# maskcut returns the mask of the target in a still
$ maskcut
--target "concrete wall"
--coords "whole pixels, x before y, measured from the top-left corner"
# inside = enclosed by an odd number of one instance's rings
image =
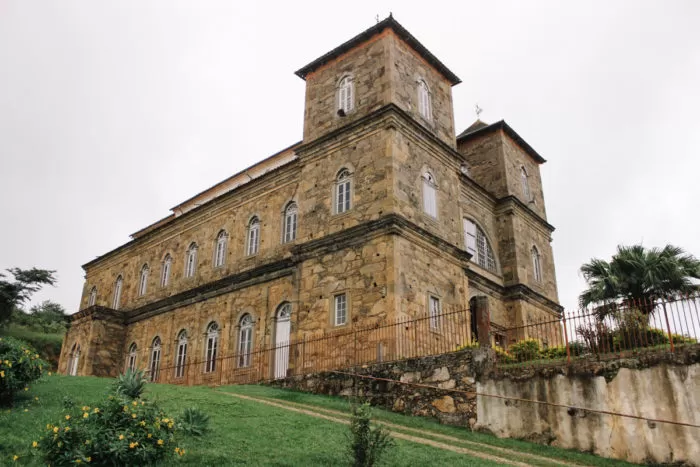
[[[477,429],[485,429],[501,437],[526,438],[567,448],[589,451],[602,456],[642,463],[686,463],[700,466],[700,429],[613,416],[557,407],[479,396],[477,400]],[[570,407],[575,406],[700,425],[700,364],[676,365],[663,363],[656,366],[642,369],[621,368],[609,381],[603,376],[573,376],[557,375],[553,377],[537,376],[525,379],[489,379],[476,383],[479,393],[519,398],[541,400]]]

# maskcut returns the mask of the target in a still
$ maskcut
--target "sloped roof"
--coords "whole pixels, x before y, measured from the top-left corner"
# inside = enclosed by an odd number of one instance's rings
[[[502,130],[511,138],[529,155],[538,163],[541,164],[547,161],[519,135],[503,120],[501,120],[492,124],[487,124],[477,119],[476,121],[456,137],[458,143],[475,137],[482,136],[491,132],[499,130]]]
[[[400,38],[410,46],[424,59],[441,73],[454,86],[462,81],[400,24],[390,14],[387,18],[313,61],[294,73],[302,79],[306,79],[307,75],[334,59],[364,42],[388,28],[392,29]]]

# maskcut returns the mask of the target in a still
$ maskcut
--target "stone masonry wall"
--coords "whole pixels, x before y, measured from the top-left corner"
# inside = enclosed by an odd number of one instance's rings
[[[450,390],[475,391],[477,378],[489,363],[489,352],[475,349],[467,349],[462,351],[431,357],[423,357],[388,363],[383,363],[365,366],[347,371],[354,372],[360,375],[395,380],[405,383],[417,383],[431,387],[425,388],[410,385],[377,380],[364,379],[338,373],[326,372],[277,380],[270,382],[272,386],[288,388],[310,393],[356,397],[369,401],[373,405],[380,406],[399,413],[436,418],[442,423],[470,427],[476,423],[476,394],[456,393]]]

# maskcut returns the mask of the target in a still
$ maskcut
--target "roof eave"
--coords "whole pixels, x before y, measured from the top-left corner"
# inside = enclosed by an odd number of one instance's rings
[[[548,162],[543,157],[503,120],[498,121],[487,126],[465,134],[464,132],[457,137],[457,142],[463,141],[469,139],[487,134],[496,130],[501,129],[516,142],[519,146],[523,148],[527,154],[531,156],[539,165]]]

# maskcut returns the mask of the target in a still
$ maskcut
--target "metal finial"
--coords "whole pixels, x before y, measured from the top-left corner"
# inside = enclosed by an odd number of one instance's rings
[[[477,105],[479,104],[475,104],[475,112],[478,120],[480,117],[480,115],[483,111],[484,110]]]

